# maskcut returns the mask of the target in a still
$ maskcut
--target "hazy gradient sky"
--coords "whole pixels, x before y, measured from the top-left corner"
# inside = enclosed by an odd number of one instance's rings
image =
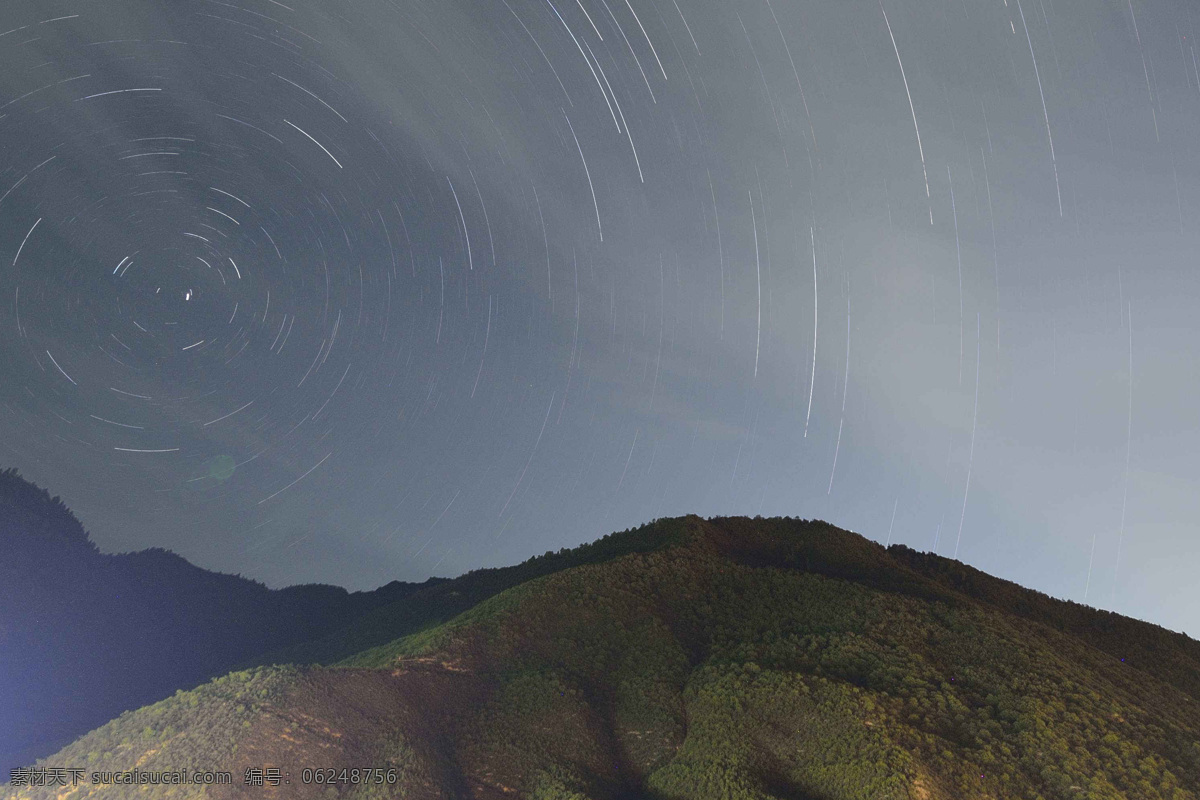
[[[1200,82],[1193,5],[1109,0],[887,0],[880,2],[537,0],[318,3],[245,0],[154,3],[4,2],[0,29],[0,461],[63,497],[108,552],[164,546],[203,566],[281,584],[319,580],[359,588],[510,563],[660,517],[690,513],[818,517],[877,539],[932,550],[1047,592],[1200,634],[1194,574],[1200,563],[1200,359]]]

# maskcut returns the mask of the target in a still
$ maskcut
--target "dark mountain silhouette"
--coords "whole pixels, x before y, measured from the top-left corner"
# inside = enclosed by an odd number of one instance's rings
[[[536,798],[540,800],[867,800],[950,800],[1014,798],[1033,800],[1200,800],[1200,643],[1153,625],[1048,597],[937,556],[877,544],[819,521],[688,517],[657,522],[509,569],[482,572],[414,592],[292,652],[331,655],[355,641],[385,636],[389,626],[403,635],[330,666],[272,666],[240,671],[119,717],[41,763],[86,770],[217,770],[231,773],[231,785],[140,787],[137,797],[212,798]],[[534,574],[440,624],[428,624],[462,596]],[[90,783],[88,776],[70,798],[128,798],[131,787]],[[11,786],[5,800],[59,797],[63,789]],[[280,786],[245,786],[247,770],[280,769]],[[417,607],[439,606],[423,618]]]
[[[350,593],[336,586],[310,585],[273,590],[246,578],[206,571],[163,549],[116,555],[101,554],[78,520],[59,499],[25,480],[13,469],[0,471],[0,766],[29,763],[118,714],[194,686],[259,653],[324,635],[380,606],[439,582],[434,578],[424,584],[392,583],[373,592]]]

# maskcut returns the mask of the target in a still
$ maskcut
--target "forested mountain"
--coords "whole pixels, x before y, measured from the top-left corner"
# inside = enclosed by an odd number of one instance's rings
[[[131,788],[89,783],[94,770],[228,770],[231,785],[144,787],[138,797],[552,798],[578,800],[733,798],[795,800],[1017,798],[1198,800],[1200,790],[1200,643],[1154,626],[1046,597],[953,562],[897,546],[889,549],[823,523],[802,520],[686,517],[612,535],[591,546],[592,557],[501,591],[447,622],[419,630],[330,666],[276,666],[237,672],[115,719],[41,763],[86,770],[75,797],[126,798]],[[7,798],[58,797],[64,789],[13,787]],[[389,624],[409,625],[395,614],[370,626],[376,636]],[[245,786],[257,769],[269,776],[266,786]]]
[[[161,548],[119,555],[101,554],[79,521],[63,503],[10,470],[0,471],[0,766],[30,763],[123,711],[167,697],[180,688],[190,688],[262,652],[318,637],[380,606],[437,583],[407,584],[396,582],[372,592],[350,593],[338,587],[319,585],[297,586],[275,591],[245,578],[206,571]]]

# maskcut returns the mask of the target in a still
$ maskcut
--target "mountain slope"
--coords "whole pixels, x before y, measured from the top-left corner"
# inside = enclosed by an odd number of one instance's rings
[[[819,522],[690,518],[659,521],[641,531],[656,548],[548,574],[500,593],[444,624],[365,652],[334,668],[276,667],[235,674],[121,717],[77,741],[45,763],[59,767],[229,770],[230,786],[145,788],[143,797],[550,798],[779,798],[783,800],[1035,798],[1200,798],[1200,704],[1187,677],[1200,670],[1198,643],[1139,622],[1063,604],[941,559],[883,547]],[[380,767],[384,784],[305,784],[304,767]],[[247,768],[279,767],[292,782],[280,787],[243,787]],[[129,787],[92,785],[86,780],[71,797],[130,797]],[[57,790],[13,787],[9,798],[58,797]],[[1086,635],[1088,627],[1103,623],[1120,632],[1120,640]],[[1106,652],[1116,641],[1133,656]],[[1015,599],[1017,614],[997,604]]]
[[[80,523],[59,499],[19,477],[15,470],[0,470],[0,667],[0,765],[29,763],[121,712],[192,687],[261,652],[317,637],[366,613],[433,584],[390,584],[373,592],[352,594],[334,586],[298,586],[276,591],[248,579],[206,571],[161,548],[122,555],[101,554]]]
[[[589,564],[597,564],[633,553],[648,552],[670,544],[678,534],[668,527],[644,526],[638,528],[609,534],[596,541],[573,548],[547,552],[510,567],[477,569],[453,579],[432,581],[389,603],[384,604],[330,631],[327,635],[259,655],[238,666],[251,667],[282,663],[327,664],[342,660],[371,647],[375,647],[446,621],[499,593],[528,581],[566,569]]]

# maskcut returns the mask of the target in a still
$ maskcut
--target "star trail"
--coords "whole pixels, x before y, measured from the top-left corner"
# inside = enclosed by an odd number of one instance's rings
[[[281,585],[317,581],[359,588],[510,563],[660,517],[690,513],[817,517],[877,539],[935,551],[1057,596],[1097,604],[1195,634],[1200,628],[1191,575],[1200,560],[1200,322],[1200,147],[1200,69],[1195,47],[1196,9],[1179,2],[882,0],[872,3],[675,0],[366,0],[360,3],[188,0],[165,7],[125,2],[13,0],[0,12],[0,460],[65,499],[105,551],[168,547],[200,565]]]

